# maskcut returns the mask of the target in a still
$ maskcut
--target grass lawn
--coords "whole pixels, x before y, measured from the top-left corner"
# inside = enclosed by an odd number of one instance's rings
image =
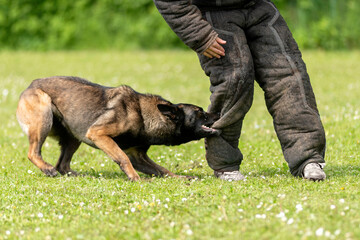
[[[360,239],[360,102],[359,98],[360,88],[360,52],[329,52],[312,51],[303,53],[308,68],[327,137],[326,169],[327,179],[322,182],[312,182],[292,177],[283,158],[278,141],[273,129],[271,118],[266,110],[261,89],[256,85],[254,101],[252,108],[245,119],[240,145],[245,158],[240,170],[247,176],[245,182],[225,182],[215,178],[204,157],[203,141],[193,142],[177,147],[153,146],[148,154],[158,163],[176,173],[199,176],[200,180],[193,181],[165,178],[153,178],[140,174],[142,181],[134,183],[128,181],[124,173],[101,151],[82,145],[73,158],[72,168],[86,176],[48,178],[27,159],[27,139],[18,126],[15,115],[18,97],[34,78],[58,75],[70,75],[83,77],[95,82],[110,86],[126,84],[141,92],[148,92],[161,95],[172,102],[190,102],[206,108],[209,103],[209,81],[202,72],[195,54],[185,51],[113,52],[4,52],[0,53],[0,239],[253,239]],[[48,139],[43,148],[43,157],[54,165],[60,153],[56,141]]]

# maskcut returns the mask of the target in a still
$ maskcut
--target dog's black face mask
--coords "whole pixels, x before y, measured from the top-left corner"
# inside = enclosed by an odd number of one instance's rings
[[[185,118],[184,120],[184,124],[182,127],[184,133],[188,133],[191,132],[196,139],[218,135],[222,132],[219,130],[214,129],[210,127],[220,118],[217,114],[209,113],[206,112],[201,108],[197,106],[189,104],[178,104],[179,108],[183,110]]]
[[[220,117],[216,114],[206,112],[201,108],[197,106],[189,104],[178,104],[176,105],[158,105],[158,109],[166,116],[176,124],[178,129],[176,136],[176,139],[174,139],[175,144],[179,144],[188,142],[194,140],[198,140],[205,137],[216,136],[220,135],[221,131],[211,128],[212,124]]]

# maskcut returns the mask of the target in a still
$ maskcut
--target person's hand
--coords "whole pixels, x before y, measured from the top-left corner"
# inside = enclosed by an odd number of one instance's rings
[[[226,43],[226,41],[221,39],[222,38],[217,37],[210,47],[206,49],[203,53],[204,56],[211,58],[216,57],[216,58],[220,58],[223,56],[225,56],[225,51],[223,47],[221,45],[227,44]]]

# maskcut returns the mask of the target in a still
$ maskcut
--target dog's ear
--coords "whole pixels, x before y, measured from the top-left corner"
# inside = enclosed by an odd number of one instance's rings
[[[178,120],[180,116],[180,112],[179,108],[175,105],[158,104],[157,107],[162,114],[170,119],[174,121]]]

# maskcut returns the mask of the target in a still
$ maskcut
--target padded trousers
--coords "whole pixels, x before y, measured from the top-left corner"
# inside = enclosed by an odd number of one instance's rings
[[[205,139],[206,158],[210,167],[218,171],[234,171],[239,169],[243,156],[238,147],[243,120],[252,104],[255,79],[263,91],[267,108],[273,119],[273,124],[283,152],[284,157],[287,162],[292,175],[301,177],[305,165],[312,162],[323,163],[326,143],[324,130],[320,118],[310,80],[300,51],[286,23],[272,2],[265,0],[255,0],[242,9],[235,9],[202,11],[205,19],[210,23],[222,39],[226,40],[225,49],[225,56],[218,59],[199,55],[200,63],[206,75],[210,77],[211,103],[207,111],[219,113],[221,117],[212,127],[222,130],[222,135]]]

